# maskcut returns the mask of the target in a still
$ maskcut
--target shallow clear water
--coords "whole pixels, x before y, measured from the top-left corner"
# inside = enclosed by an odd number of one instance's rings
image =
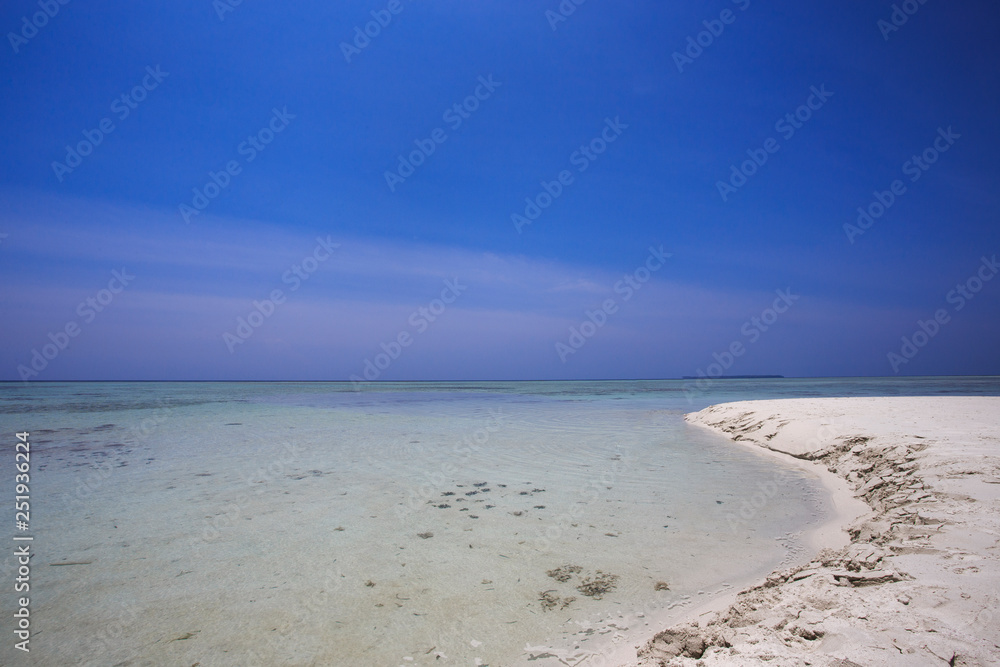
[[[725,400],[848,395],[1000,394],[997,378],[715,381],[705,391],[688,382],[378,383],[360,389],[344,383],[0,383],[0,430],[13,443],[15,432],[28,431],[32,441],[32,620],[35,635],[27,664],[529,665],[529,657],[558,656],[569,662],[601,649],[616,635],[629,638],[653,630],[645,620],[664,608],[677,609],[806,556],[801,532],[823,520],[829,508],[816,480],[683,422],[682,415]],[[0,498],[13,498],[13,462],[0,475]],[[14,579],[11,548],[0,563],[0,576]],[[11,641],[0,646],[0,663],[11,664]],[[11,592],[0,601],[6,619],[15,605]],[[614,583],[604,592],[584,585],[595,580]],[[560,664],[556,657],[539,657],[532,665]]]

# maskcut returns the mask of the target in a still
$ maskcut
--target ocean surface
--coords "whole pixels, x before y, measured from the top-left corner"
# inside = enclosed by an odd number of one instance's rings
[[[10,513],[0,563],[1,665],[521,665],[598,664],[613,642],[633,642],[657,629],[649,619],[676,613],[786,565],[810,559],[803,536],[830,516],[828,502],[816,478],[682,421],[685,413],[733,400],[864,395],[1000,395],[998,378],[878,379],[435,383],[0,383],[0,431],[9,444],[0,476],[0,497]],[[30,536],[30,654],[15,650],[12,619],[16,606],[14,536]],[[26,531],[14,528],[15,444],[17,432],[30,433],[30,522]],[[830,440],[838,435],[835,422],[815,437]]]

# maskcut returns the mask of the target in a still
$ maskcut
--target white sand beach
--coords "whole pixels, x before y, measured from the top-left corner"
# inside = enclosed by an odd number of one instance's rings
[[[782,458],[800,461],[821,475],[834,496],[840,529],[816,531],[813,544],[821,549],[810,563],[772,574],[756,586],[714,604],[715,611],[695,610],[684,623],[662,631],[639,649],[639,660],[614,663],[634,665],[801,665],[855,667],[874,665],[1000,665],[1000,397],[887,397],[772,400],[726,403],[686,416],[689,422],[725,433],[734,440]],[[857,515],[859,500],[865,504]]]

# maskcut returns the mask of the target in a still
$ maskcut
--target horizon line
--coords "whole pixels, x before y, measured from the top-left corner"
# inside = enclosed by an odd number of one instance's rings
[[[617,378],[506,380],[487,379],[459,380],[440,379],[426,380],[366,380],[361,382],[352,380],[305,380],[285,379],[281,380],[189,379],[155,380],[139,379],[85,380],[0,380],[0,385],[7,384],[29,385],[34,384],[97,383],[260,383],[277,384],[281,383],[348,384],[358,384],[373,385],[381,384],[454,383],[531,383],[554,382],[633,382],[696,381],[700,380],[721,381],[758,380],[762,381],[844,379],[901,379],[974,378],[1000,378],[1000,375],[986,375],[979,375],[851,376],[797,376],[719,377],[689,378],[681,377],[659,378]]]

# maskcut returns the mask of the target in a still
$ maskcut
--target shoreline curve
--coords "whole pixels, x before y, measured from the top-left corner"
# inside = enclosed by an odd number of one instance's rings
[[[764,581],[734,594],[725,594],[689,611],[683,620],[662,631],[641,646],[618,647],[605,663],[631,667],[739,665],[803,665],[849,667],[873,665],[984,665],[1000,663],[1000,397],[873,397],[763,400],[718,404],[684,417],[689,423],[725,434],[733,440],[817,474],[830,495],[834,509],[832,518],[808,534],[817,555],[810,563],[771,573]]]

